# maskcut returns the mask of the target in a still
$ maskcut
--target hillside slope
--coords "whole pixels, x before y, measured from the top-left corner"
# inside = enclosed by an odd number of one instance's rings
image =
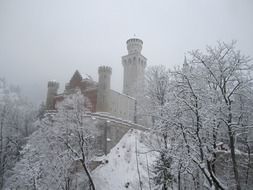
[[[97,190],[120,190],[125,189],[132,190],[136,190],[140,189],[140,182],[141,180],[142,189],[145,190],[154,189],[149,183],[149,176],[151,175],[148,166],[150,167],[155,158],[154,153],[150,153],[145,145],[144,140],[146,135],[142,132],[137,130],[131,130],[127,133],[126,133],[120,141],[111,151],[107,156],[103,157],[104,163],[94,170],[92,174]],[[138,175],[138,167],[139,171],[140,175]]]

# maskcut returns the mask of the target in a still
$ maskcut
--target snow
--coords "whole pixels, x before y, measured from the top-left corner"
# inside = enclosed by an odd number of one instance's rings
[[[145,133],[138,130],[131,129],[128,133],[126,133],[120,141],[111,151],[107,156],[103,156],[104,163],[97,167],[92,173],[93,179],[97,190],[114,190],[121,189],[136,190],[140,189],[140,185],[139,180],[137,167],[136,152],[136,144],[137,146],[137,156],[139,165],[140,177],[143,185],[142,188],[144,190],[155,189],[152,187],[149,188],[149,173],[147,168],[148,164],[150,169],[152,163],[155,159],[155,154],[148,152],[148,148],[144,144]],[[108,160],[108,162],[105,161]]]
[[[112,140],[109,138],[107,138],[107,141],[110,142]]]
[[[106,120],[108,122],[112,122],[124,125],[140,130],[147,130],[149,129],[141,125],[131,122],[132,121],[121,119],[123,118],[116,117],[107,112],[92,112],[88,113],[87,111],[87,116],[91,116],[91,117],[93,120],[98,119]]]

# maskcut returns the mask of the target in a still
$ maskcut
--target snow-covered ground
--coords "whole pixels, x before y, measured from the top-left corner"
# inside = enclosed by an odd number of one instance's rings
[[[142,132],[138,130],[131,130],[125,134],[118,144],[112,149],[108,155],[103,157],[104,163],[96,168],[92,173],[93,179],[95,183],[97,190],[122,190],[126,189],[131,190],[136,190],[140,189],[140,182],[141,180],[142,190],[148,190],[155,188],[149,185],[149,177],[152,173],[148,170],[148,166],[150,167],[155,158],[155,154],[148,151],[148,149],[145,145],[144,140],[145,142],[146,135]],[[139,170],[140,175],[138,175],[138,166]],[[136,153],[136,148],[137,150],[137,156]]]

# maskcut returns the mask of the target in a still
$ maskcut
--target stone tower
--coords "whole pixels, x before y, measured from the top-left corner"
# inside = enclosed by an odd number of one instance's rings
[[[140,91],[143,90],[144,85],[145,69],[147,60],[141,53],[143,42],[142,40],[136,38],[132,38],[126,41],[127,45],[128,55],[123,56],[122,58],[122,62],[124,69],[123,89],[123,93],[127,95],[131,96],[135,98],[137,97],[137,88],[139,92]]]
[[[55,81],[49,81],[48,84],[48,90],[47,95],[46,106],[47,110],[51,110],[55,109],[54,104],[55,104],[54,100],[56,95],[57,95],[57,92],[59,88],[59,83]]]
[[[105,66],[100,66],[98,69],[99,78],[98,81],[97,101],[96,110],[98,112],[108,112],[109,110],[110,92],[110,86],[112,70],[111,67]]]

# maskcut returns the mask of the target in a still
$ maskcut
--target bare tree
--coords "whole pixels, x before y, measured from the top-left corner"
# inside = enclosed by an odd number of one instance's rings
[[[207,56],[197,51],[190,52],[193,57],[193,63],[200,64],[204,67],[207,77],[209,85],[217,86],[216,92],[220,99],[220,103],[221,103],[219,119],[227,128],[227,132],[233,168],[234,176],[235,181],[237,190],[242,190],[241,182],[239,176],[239,169],[238,162],[236,158],[236,149],[235,138],[239,132],[246,128],[245,124],[244,120],[245,114],[243,110],[238,109],[242,103],[239,98],[244,98],[245,101],[253,100],[251,95],[252,91],[252,64],[250,64],[250,59],[240,54],[240,52],[235,50],[235,41],[230,44],[222,43],[218,43],[218,47],[214,48],[208,47],[207,50]],[[247,123],[246,125],[250,125],[253,123]]]
[[[55,118],[56,124],[63,128],[64,136],[59,136],[60,140],[65,144],[67,148],[71,153],[74,159],[80,161],[83,167],[83,168],[89,179],[90,185],[92,190],[95,190],[95,186],[88,168],[88,163],[96,151],[95,147],[96,139],[97,134],[98,136],[98,131],[94,125],[92,125],[92,121],[86,117],[86,112],[89,110],[90,104],[87,98],[82,95],[80,91],[76,91],[78,92],[72,96],[67,98],[64,102],[59,105],[58,109],[58,113]]]
[[[157,107],[153,107],[153,112],[156,116],[157,133],[164,139],[164,133],[168,138],[166,151],[157,145],[156,150],[162,152],[173,159],[172,168],[173,172],[178,174],[177,181],[179,189],[181,186],[181,182],[188,186],[198,188],[203,188],[202,184],[209,189],[231,189],[235,183],[237,190],[248,187],[248,180],[242,180],[249,178],[251,165],[251,153],[249,143],[249,130],[252,125],[252,103],[253,99],[252,94],[252,66],[248,57],[243,56],[235,48],[233,44],[218,43],[218,46],[214,48],[208,47],[206,53],[201,53],[199,50],[190,52],[191,60],[185,62],[183,69],[176,69],[170,73],[170,79],[167,78],[165,83],[159,77],[157,84],[163,84],[167,84],[165,104],[160,104],[164,101],[158,101]],[[156,86],[150,85],[151,90],[149,93],[150,97],[156,97],[154,92],[160,92]],[[226,159],[232,165],[233,176],[230,176],[230,166],[223,164],[222,160]],[[229,174],[221,176],[221,166]],[[190,184],[187,179],[195,183]],[[238,172],[242,173],[241,178]]]
[[[26,140],[26,138],[34,129],[32,123],[34,122],[36,113],[35,109],[31,103],[30,103],[22,97],[21,97],[16,88],[11,88],[5,83],[0,86],[0,190],[3,186],[6,178],[10,175],[9,173],[13,166],[14,166],[20,155],[19,152]]]
[[[169,102],[170,79],[170,75],[169,70],[162,66],[155,66],[149,68],[146,75],[146,89],[145,94],[148,104],[146,104],[146,110],[147,114],[149,114],[152,119],[152,130],[157,131],[158,129],[162,138],[159,144],[160,146],[159,156],[154,164],[153,168],[153,172],[156,173],[156,177],[154,177],[154,182],[155,180],[156,185],[161,185],[164,190],[168,189],[172,183],[172,179],[173,177],[171,173],[170,166],[171,166],[172,158],[167,156],[169,155],[166,153],[168,150],[168,143],[169,135],[168,131],[169,127],[169,123],[166,120],[160,119],[164,117],[166,113],[164,109]]]
[[[74,94],[68,95],[58,106],[58,111],[54,114],[47,114],[42,120],[38,120],[37,123],[39,129],[30,136],[27,144],[22,152],[23,156],[21,160],[15,166],[13,174],[9,179],[6,185],[6,189],[18,188],[27,189],[60,189],[67,190],[75,188],[72,185],[74,172],[79,162],[87,178],[83,178],[83,182],[87,181],[92,190],[94,190],[95,186],[89,171],[89,164],[95,153],[95,146],[96,136],[98,132],[92,121],[86,116],[86,112],[88,109],[88,101],[79,90]]]

